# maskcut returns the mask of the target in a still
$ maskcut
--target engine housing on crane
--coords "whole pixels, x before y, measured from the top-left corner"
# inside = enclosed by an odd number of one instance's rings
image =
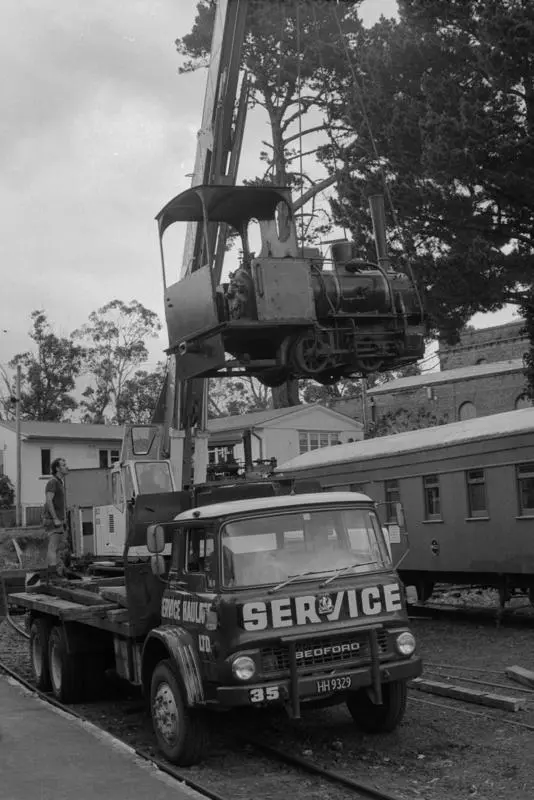
[[[176,372],[179,379],[250,374],[271,387],[293,378],[312,378],[324,384],[336,383],[341,378],[397,368],[417,361],[424,354],[424,316],[419,294],[408,274],[393,269],[386,252],[383,197],[376,195],[370,199],[379,264],[359,258],[354,243],[343,241],[332,245],[330,262],[323,258],[319,250],[308,248],[299,253],[289,190],[283,187],[229,186],[195,186],[170,201],[157,216],[164,270],[163,232],[173,223],[197,221],[198,235],[203,237],[200,265],[165,291],[165,307],[169,338],[169,354],[176,354]],[[227,225],[240,235],[243,261],[227,281],[215,286],[212,271],[216,238],[213,232]],[[248,231],[252,219],[259,222],[262,250],[256,255],[249,250]]]

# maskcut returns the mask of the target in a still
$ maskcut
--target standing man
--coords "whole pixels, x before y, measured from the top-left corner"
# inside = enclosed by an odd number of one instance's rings
[[[66,530],[65,507],[65,496],[64,477],[68,472],[68,468],[64,458],[56,458],[51,465],[52,478],[47,482],[45,489],[45,506],[43,516],[43,522],[45,530],[48,534],[48,540],[47,563],[49,574],[56,572],[59,577],[65,576],[69,557],[69,549]]]

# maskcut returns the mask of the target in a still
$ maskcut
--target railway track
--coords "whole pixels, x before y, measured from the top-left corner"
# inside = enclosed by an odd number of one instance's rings
[[[495,607],[479,606],[467,606],[452,604],[434,603],[430,601],[423,603],[412,602],[408,604],[409,619],[443,619],[479,622],[501,626],[521,628],[534,628],[534,615],[531,610],[528,614],[528,608],[532,608],[530,605],[515,609],[500,609]]]
[[[253,749],[271,761],[281,763],[294,768],[296,774],[304,772],[313,775],[318,780],[328,785],[337,787],[336,798],[344,796],[364,800],[402,800],[401,796],[320,766],[308,759],[278,749],[258,739],[240,735],[236,741],[242,746],[247,746],[247,754]],[[133,746],[126,740],[114,734],[114,738],[126,746],[139,758],[143,759],[177,781],[195,791],[200,795],[211,800],[234,800],[234,794],[224,795],[190,777],[187,772],[174,766],[163,759],[156,757],[143,748]],[[91,723],[102,730],[106,729],[87,716],[78,713],[70,706],[65,706],[50,695],[37,690],[34,685],[18,672],[0,659],[0,671],[8,675],[47,703],[76,718]],[[259,800],[257,792],[253,793]]]

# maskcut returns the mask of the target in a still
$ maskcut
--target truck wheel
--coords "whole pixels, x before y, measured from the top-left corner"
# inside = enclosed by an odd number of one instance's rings
[[[48,647],[49,668],[52,691],[57,700],[63,703],[75,703],[82,698],[84,686],[84,675],[83,666],[78,658],[68,652],[66,638],[63,628],[55,625],[50,632]]]
[[[51,688],[48,654],[48,646],[50,627],[49,621],[43,618],[37,618],[32,621],[30,629],[30,657],[33,676],[36,688],[43,692],[49,692]]]
[[[159,749],[169,762],[183,766],[189,766],[200,763],[207,753],[209,743],[208,730],[202,714],[186,707],[180,682],[170,660],[163,660],[156,667],[152,676],[151,684],[150,703],[153,726]]]
[[[383,702],[380,706],[373,703],[366,689],[362,689],[351,693],[347,700],[347,705],[357,727],[368,733],[385,733],[393,731],[401,722],[406,709],[407,699],[407,686],[406,681],[399,680],[388,683],[382,685],[382,696]]]

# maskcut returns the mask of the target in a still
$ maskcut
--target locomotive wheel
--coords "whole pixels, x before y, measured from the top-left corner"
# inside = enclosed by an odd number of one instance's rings
[[[347,706],[357,727],[366,733],[385,733],[393,731],[401,722],[406,709],[407,699],[407,681],[399,680],[382,685],[382,705],[377,705],[373,703],[366,689],[362,689],[350,693],[347,700]]]
[[[159,749],[170,762],[182,766],[189,766],[200,763],[206,755],[209,745],[208,728],[200,712],[187,708],[181,684],[170,660],[165,659],[157,665],[152,676],[150,697],[152,722]]]
[[[314,331],[307,331],[297,336],[294,341],[290,349],[290,361],[296,372],[313,378],[318,375],[327,371],[330,364],[331,356],[331,349],[329,339],[326,333],[318,334]]]
[[[384,365],[384,358],[379,356],[377,352],[378,355],[370,355],[362,357],[357,357],[355,363],[358,370],[364,374],[376,372]],[[378,346],[369,338],[367,338],[362,340],[360,344],[364,347],[368,347],[373,351],[378,352]]]

